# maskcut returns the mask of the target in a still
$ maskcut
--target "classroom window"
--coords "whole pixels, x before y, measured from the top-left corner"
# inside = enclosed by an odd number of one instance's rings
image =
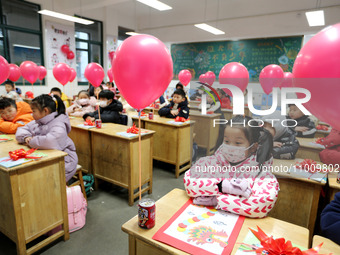
[[[40,10],[40,5],[35,4],[19,0],[0,0],[0,15],[1,19],[0,26],[0,54],[6,58],[9,63],[13,63],[19,66],[24,61],[29,60],[34,62],[38,65],[44,65],[43,58],[41,19],[40,15],[36,12]],[[22,77],[15,83],[18,85],[24,85]],[[40,82],[36,83],[40,85]]]
[[[87,79],[85,78],[84,73],[86,67],[88,63],[94,62],[98,63],[103,66],[103,40],[102,22],[94,20],[94,24],[88,25],[84,25],[76,23],[75,26],[76,50],[77,75],[79,85],[87,85],[88,83]]]

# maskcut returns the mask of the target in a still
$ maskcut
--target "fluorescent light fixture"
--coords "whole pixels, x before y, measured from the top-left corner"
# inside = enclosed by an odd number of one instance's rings
[[[14,47],[19,47],[23,48],[32,49],[40,50],[40,47],[28,46],[27,45],[13,44]]]
[[[156,9],[160,11],[163,11],[172,9],[172,7],[165,4],[157,0],[136,0],[144,4]]]
[[[222,31],[205,23],[200,23],[202,24],[195,24],[195,28],[196,27],[211,33],[217,35],[225,34],[226,33]]]
[[[125,34],[132,36],[136,35],[140,35],[140,33],[132,32],[126,32]]]
[[[324,12],[323,10],[318,10],[320,11],[313,11],[307,12],[305,13],[307,18],[307,20],[309,24],[309,26],[323,26],[325,25]]]
[[[37,12],[40,14],[45,15],[61,19],[67,20],[72,22],[81,23],[79,24],[89,25],[94,23],[93,21],[87,20],[85,19],[72,16],[60,13],[48,10],[41,10]]]

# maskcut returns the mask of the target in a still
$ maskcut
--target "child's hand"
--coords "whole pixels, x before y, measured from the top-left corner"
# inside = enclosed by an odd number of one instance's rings
[[[171,110],[170,112],[173,116],[177,116],[179,112],[177,111],[179,110]]]
[[[303,132],[308,131],[308,128],[307,127],[299,126],[300,127],[295,127],[295,131],[298,131]]]
[[[81,110],[81,108],[74,108],[74,112],[80,112]]]
[[[273,147],[282,147],[283,144],[280,142],[274,142],[273,145]]]
[[[93,117],[88,116],[86,119],[87,120],[89,120],[93,122],[94,120],[95,122],[95,118]]]
[[[34,138],[32,137],[26,137],[24,140],[26,144],[30,144],[28,143]]]

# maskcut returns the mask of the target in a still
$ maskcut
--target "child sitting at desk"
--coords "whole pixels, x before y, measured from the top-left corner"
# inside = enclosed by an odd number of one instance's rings
[[[91,112],[92,112],[95,110],[96,100],[94,97],[90,97],[88,92],[85,90],[83,90],[78,93],[78,98],[79,99],[75,100],[74,104],[69,107],[68,107],[66,111],[69,116],[81,117],[85,114]]]
[[[25,126],[18,128],[16,134],[16,138],[19,143],[25,143],[32,148],[45,149],[52,149],[64,151],[68,154],[65,158],[65,164],[66,182],[71,179],[76,171],[78,160],[74,143],[67,135],[71,130],[71,127],[69,119],[65,114],[65,107],[61,99],[57,96],[52,97],[46,94],[43,94],[33,99],[31,105],[33,112],[33,116],[34,120]]]
[[[279,112],[276,112],[271,115],[262,117],[264,124],[264,128],[268,130],[272,134],[273,138],[273,157],[277,159],[294,159],[296,154],[299,147],[299,143],[296,138],[295,133],[292,129],[287,127],[282,125],[282,121],[285,120],[285,116],[281,116]]]
[[[289,112],[287,118],[288,119],[292,119],[296,121],[298,125],[294,128],[292,128],[295,132],[297,137],[312,138],[314,138],[316,130],[315,125],[315,124],[308,116],[304,115],[302,111],[295,105],[290,103],[289,108]],[[295,124],[295,122],[291,120],[292,121],[287,121],[287,124],[290,126]]]
[[[5,83],[5,89],[7,93],[7,94],[3,96],[5,97],[13,99],[17,102],[23,101],[23,100],[17,92],[15,88],[15,86],[13,82],[9,80],[8,79]],[[21,93],[21,90],[20,91]]]
[[[340,192],[339,192],[335,194],[334,200],[331,201],[324,209],[321,214],[320,224],[321,226],[322,235],[330,239],[334,242],[340,245]]]
[[[172,100],[169,105],[162,107],[164,108],[159,109],[158,113],[160,116],[164,116],[168,118],[184,117],[186,120],[189,116],[189,111],[188,102],[186,98],[185,92],[181,89],[178,89],[174,91]]]
[[[114,99],[114,93],[108,90],[104,90],[99,93],[99,103],[100,117],[103,123],[111,122],[112,123],[123,124],[127,125],[127,117],[123,115],[120,115],[120,113],[123,109],[122,105],[119,101]],[[96,112],[87,113],[83,115],[84,120],[89,120],[94,121],[99,118],[98,110],[94,111]]]
[[[255,218],[265,217],[273,207],[277,198],[279,185],[275,177],[269,170],[273,161],[271,153],[272,149],[272,138],[268,131],[259,126],[259,123],[247,116],[238,115],[232,119],[232,126],[229,121],[224,131],[224,141],[214,155],[205,157],[200,159],[185,173],[184,180],[184,185],[187,193],[190,197],[194,197],[193,203],[199,205],[214,206],[219,209],[245,216]],[[244,121],[252,125],[241,125]]]
[[[17,102],[16,104],[15,100],[8,98],[0,98],[0,132],[10,134],[15,134],[17,130],[17,128],[25,125],[31,121],[33,120],[33,118],[31,114],[32,112],[30,105],[25,102]]]
[[[69,100],[68,102],[69,98],[63,93],[62,93],[60,89],[56,87],[55,87],[51,89],[50,94],[52,94],[58,96],[64,103],[66,108],[68,108],[70,105]]]
[[[321,162],[327,164],[331,164],[335,165],[336,164],[340,164],[340,132],[337,130],[333,128],[328,136],[325,137],[321,139],[321,144],[325,146],[325,149],[320,152],[319,154]]]

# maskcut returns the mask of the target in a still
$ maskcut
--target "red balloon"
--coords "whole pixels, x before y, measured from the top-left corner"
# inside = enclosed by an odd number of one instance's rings
[[[281,88],[284,87],[292,87],[293,85],[293,79],[294,77],[292,73],[290,72],[284,72],[284,78],[280,86]]]
[[[4,82],[9,77],[10,73],[10,69],[9,65],[7,61],[4,57],[0,56],[0,84]]]
[[[185,70],[181,70],[179,73],[178,77],[181,83],[185,86],[187,86],[189,84],[192,77],[191,73],[189,72],[191,71]]]
[[[13,64],[9,64],[9,68],[10,72],[8,79],[12,81],[12,82],[16,82],[21,76],[20,68],[17,65]]]
[[[40,71],[39,68],[34,62],[30,61],[25,61],[20,65],[20,69],[22,77],[32,84],[38,79]]]
[[[77,75],[77,74],[74,68],[70,68],[71,71],[70,80],[68,81],[73,82]]]
[[[340,130],[340,102],[339,98],[340,90],[340,23],[327,27],[319,32],[308,41],[299,52],[295,61],[293,69],[294,81],[293,86],[307,89],[311,94],[311,98],[308,102],[303,104],[308,110],[320,120],[329,124],[335,129]]]
[[[161,96],[167,88],[173,76],[173,65],[171,56],[166,46],[158,39],[149,35],[136,35],[128,38],[118,47],[113,60],[113,73],[117,87],[129,104],[134,108],[139,109],[143,109],[148,106]]]
[[[107,72],[108,78],[109,76],[109,81],[112,82],[114,78],[113,75],[112,69],[109,69]]]
[[[61,46],[61,51],[65,54],[67,54],[70,50],[68,45],[65,44]]]
[[[207,83],[211,86],[212,86],[216,78],[216,74],[215,76],[214,72],[210,71],[209,70],[206,74],[206,83]]]
[[[95,87],[96,87],[100,86],[105,76],[104,70],[103,70],[102,66],[97,63],[90,63],[86,66],[84,75],[87,80]]]
[[[264,91],[267,95],[271,93],[273,88],[275,87],[279,87],[283,81],[284,73],[281,67],[277,65],[273,64],[271,64],[263,68],[259,76],[259,80],[262,87]]]
[[[39,80],[43,80],[45,77],[47,73],[47,71],[45,67],[43,66],[39,66]]]
[[[201,74],[199,77],[199,81],[202,83],[206,83],[206,74]]]
[[[67,51],[67,59],[71,60],[74,59],[75,55],[73,51],[69,51],[68,53]]]
[[[71,70],[69,66],[67,64],[63,63],[57,63],[53,68],[53,74],[56,80],[64,86],[69,82],[71,74]]]
[[[226,64],[221,70],[219,74],[219,82],[220,84],[224,84],[233,85],[239,88],[244,92],[247,87],[249,80],[249,74],[247,69],[243,64],[236,62],[233,62]],[[230,90],[227,90],[229,95],[230,94]]]

